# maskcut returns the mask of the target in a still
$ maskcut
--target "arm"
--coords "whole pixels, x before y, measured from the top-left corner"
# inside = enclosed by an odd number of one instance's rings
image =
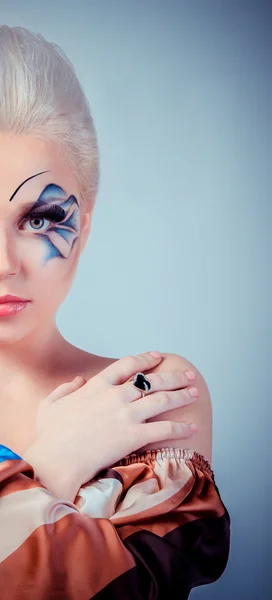
[[[0,566],[1,600],[36,600],[40,598],[67,600],[95,599],[163,600],[170,594],[172,598],[187,599],[191,589],[196,586],[212,582],[219,578],[226,567],[229,551],[229,514],[220,497],[210,466],[204,458],[192,450],[167,449],[132,454],[102,472],[80,489],[74,503],[56,498],[44,487],[36,481],[34,469],[22,459],[4,459],[0,465]]]

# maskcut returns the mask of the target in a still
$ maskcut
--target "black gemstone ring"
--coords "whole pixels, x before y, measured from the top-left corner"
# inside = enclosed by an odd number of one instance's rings
[[[145,394],[145,393],[151,389],[151,385],[149,381],[148,381],[143,373],[139,372],[134,376],[133,383],[133,385],[142,391],[142,398]]]

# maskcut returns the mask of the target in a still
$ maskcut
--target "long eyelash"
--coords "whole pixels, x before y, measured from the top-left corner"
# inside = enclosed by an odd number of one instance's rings
[[[41,207],[38,209],[31,211],[28,215],[24,217],[23,221],[25,221],[36,217],[41,218],[47,218],[53,221],[54,222],[60,222],[64,219],[65,215],[66,214],[64,209],[58,205],[51,205],[53,206],[47,208]]]

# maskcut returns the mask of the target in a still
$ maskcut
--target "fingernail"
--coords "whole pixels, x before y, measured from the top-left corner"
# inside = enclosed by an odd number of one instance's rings
[[[190,427],[192,431],[197,432],[198,430],[198,426],[197,428],[196,424],[192,423],[190,423]]]
[[[197,397],[199,394],[198,389],[195,387],[191,387],[193,388],[188,388],[188,390],[191,396],[193,397]]]
[[[196,379],[196,373],[190,370],[189,371],[185,371],[186,374],[189,380],[193,380],[192,381]]]
[[[156,351],[153,351],[149,352],[149,354],[156,358],[162,357],[161,356],[160,352],[159,352],[155,350]]]

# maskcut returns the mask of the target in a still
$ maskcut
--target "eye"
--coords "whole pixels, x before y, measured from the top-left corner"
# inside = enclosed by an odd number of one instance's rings
[[[31,225],[30,229],[26,229],[29,231],[33,230],[41,230],[45,222],[49,223],[46,225],[46,229],[50,223],[50,221],[42,216],[33,216],[25,219],[24,220],[22,226],[23,224],[23,228],[24,228],[25,223],[29,222]],[[43,224],[42,225],[39,223],[43,222]]]
[[[40,208],[32,211],[24,218],[22,223],[23,225],[27,222],[32,222],[31,230],[41,230],[42,226],[38,224],[41,221],[48,221],[49,224],[54,222],[55,223],[59,223],[64,220],[66,214],[63,208],[57,205],[53,205],[45,209],[44,207],[40,207]]]

